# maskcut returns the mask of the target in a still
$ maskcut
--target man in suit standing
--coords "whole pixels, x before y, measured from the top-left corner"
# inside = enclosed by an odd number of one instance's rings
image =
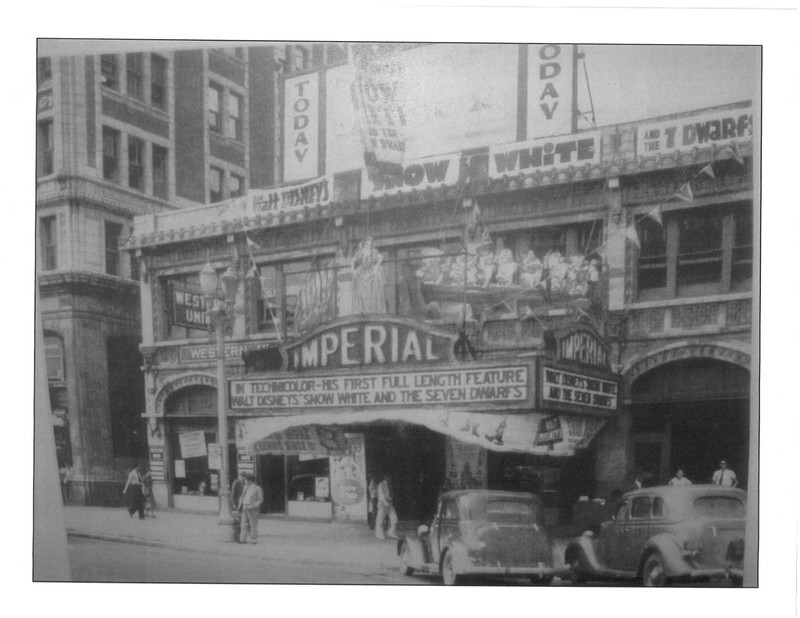
[[[255,484],[255,476],[249,473],[245,475],[245,485],[239,503],[239,508],[241,515],[241,529],[239,539],[240,543],[247,543],[248,535],[252,543],[257,543],[257,530],[258,526],[259,510],[264,498],[263,490],[259,486]]]

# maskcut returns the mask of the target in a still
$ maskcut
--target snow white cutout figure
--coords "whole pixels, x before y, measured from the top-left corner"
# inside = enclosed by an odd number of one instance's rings
[[[383,256],[374,248],[373,239],[369,237],[360,242],[352,263],[353,273],[353,312],[357,314],[364,313],[381,314],[386,312],[385,293],[384,289],[385,281],[382,266]]]

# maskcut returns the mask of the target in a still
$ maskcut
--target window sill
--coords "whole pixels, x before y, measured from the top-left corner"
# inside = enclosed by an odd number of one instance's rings
[[[695,304],[699,302],[707,303],[716,302],[723,302],[742,299],[752,299],[752,292],[731,292],[727,293],[699,296],[672,298],[654,299],[649,299],[626,304],[626,308],[631,309],[642,309],[659,307],[676,306]]]

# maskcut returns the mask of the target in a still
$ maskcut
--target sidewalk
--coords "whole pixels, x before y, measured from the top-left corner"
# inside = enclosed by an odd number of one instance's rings
[[[286,519],[278,517],[262,517],[259,522],[259,544],[240,544],[232,541],[218,523],[216,515],[166,511],[157,511],[157,517],[140,520],[136,517],[131,518],[125,508],[65,506],[64,511],[68,536],[180,549],[190,551],[298,563],[347,566],[383,571],[399,568],[395,540],[377,540],[365,523],[317,522]],[[555,538],[554,543],[554,558],[557,567],[562,565],[567,538]],[[401,523],[400,532],[411,532],[411,524],[405,526]]]
[[[67,532],[70,537],[76,537],[180,549],[191,551],[298,563],[358,566],[361,570],[366,567],[382,571],[399,568],[395,541],[376,539],[365,523],[316,522],[292,520],[274,517],[262,517],[259,522],[259,544],[239,544],[224,538],[225,532],[217,522],[217,515],[199,514],[170,511],[159,511],[156,518],[138,519],[135,515],[132,519],[125,508],[65,506],[64,511]]]

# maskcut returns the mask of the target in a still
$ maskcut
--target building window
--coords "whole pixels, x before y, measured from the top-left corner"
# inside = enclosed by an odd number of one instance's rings
[[[241,141],[242,137],[242,114],[243,100],[241,96],[230,92],[228,98],[228,124],[227,136],[235,139]]]
[[[310,51],[308,48],[298,45],[288,46],[289,50],[287,55],[290,59],[290,63],[289,72],[301,71],[309,67],[310,63]]]
[[[214,84],[209,84],[207,91],[208,95],[208,130],[220,133],[222,132],[222,98],[223,92],[222,88]]]
[[[663,214],[663,227],[647,216],[638,220],[637,229],[641,245],[637,262],[637,287],[639,300],[721,293],[750,290],[752,283],[752,247],[753,243],[752,208],[751,204],[736,204],[719,207],[709,207],[684,210]]]
[[[229,179],[229,198],[238,197],[244,195],[244,177],[234,174],[230,174]]]
[[[53,171],[54,137],[54,124],[52,118],[38,122],[38,171],[37,176],[44,176],[51,175]]]
[[[103,139],[103,178],[115,182],[119,182],[120,150],[120,131],[104,126],[102,131]]]
[[[678,226],[679,244],[677,264],[677,283],[679,288],[691,285],[719,282],[721,278],[722,268],[722,221],[717,209],[700,209],[693,211],[687,211],[678,216]]]
[[[151,104],[155,107],[166,110],[167,59],[163,57],[155,54],[151,54]]]
[[[663,288],[666,286],[667,274],[667,251],[665,230],[658,222],[649,217],[644,217],[637,222],[637,230],[641,246],[638,263],[639,290]]]
[[[145,144],[143,140],[128,135],[128,183],[131,188],[141,191],[144,191],[144,152]]]
[[[748,290],[752,288],[753,227],[752,208],[738,208],[734,214],[734,238],[732,262],[732,272],[731,281],[732,289],[736,291]]]
[[[101,84],[105,87],[114,90],[119,90],[119,81],[118,60],[116,55],[110,54],[101,55]]]
[[[218,168],[212,167],[210,168],[209,191],[209,202],[213,203],[221,201],[223,198],[222,190],[223,184],[223,177],[224,171]]]
[[[42,254],[42,270],[46,271],[55,270],[57,267],[57,235],[56,216],[51,216],[40,218],[40,238]]]
[[[126,55],[127,95],[138,99],[143,100],[144,96],[143,91],[143,76],[144,72],[143,67],[144,62],[143,57],[143,53],[131,53]]]
[[[234,56],[238,59],[243,60],[245,59],[245,51],[243,47],[234,47],[233,52]]]
[[[163,199],[168,199],[168,149],[162,147],[154,144],[152,146],[152,165],[153,187],[153,195]]]
[[[37,64],[37,83],[41,85],[52,79],[52,63],[51,58],[47,57],[39,58]]]
[[[63,382],[65,379],[64,362],[63,343],[60,337],[51,335],[45,335],[44,340],[44,348],[48,379],[49,382]]]
[[[116,276],[120,276],[120,251],[119,244],[122,231],[122,225],[114,222],[105,221],[105,250],[106,274]]]

